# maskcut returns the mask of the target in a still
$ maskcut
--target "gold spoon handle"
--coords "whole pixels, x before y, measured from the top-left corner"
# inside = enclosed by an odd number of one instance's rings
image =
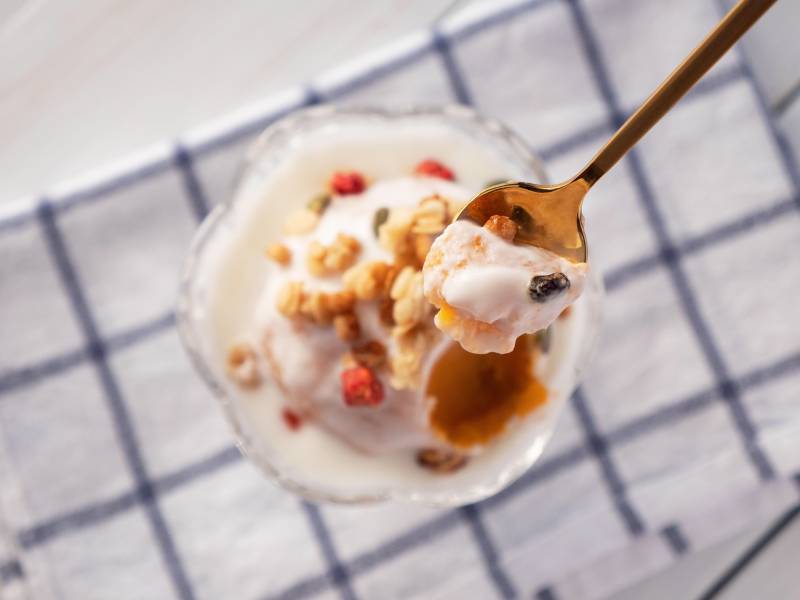
[[[625,122],[575,179],[583,180],[587,190],[618,162],[697,82],[765,12],[773,5],[776,0],[740,0],[706,37]]]

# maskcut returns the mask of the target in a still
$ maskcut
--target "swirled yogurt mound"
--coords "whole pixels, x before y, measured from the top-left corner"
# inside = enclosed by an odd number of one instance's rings
[[[468,221],[459,220],[449,225],[433,244],[423,268],[425,295],[439,310],[435,318],[436,326],[458,342],[468,353],[511,353],[519,336],[545,329],[571,304],[579,297],[583,289],[587,270],[586,263],[576,264],[543,249],[525,245],[515,245],[516,225],[508,217],[494,216],[482,227]]]

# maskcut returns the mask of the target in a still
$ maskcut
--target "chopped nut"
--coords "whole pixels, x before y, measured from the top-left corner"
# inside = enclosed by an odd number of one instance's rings
[[[532,300],[539,303],[545,302],[560,294],[570,287],[570,281],[564,273],[553,273],[545,275],[535,276],[531,279],[529,286],[529,294]]]
[[[258,386],[261,382],[261,377],[258,369],[256,352],[248,343],[238,343],[230,348],[227,357],[227,373],[229,377],[241,387],[245,389],[252,389]]]
[[[380,226],[378,232],[379,241],[382,247],[393,254],[395,258],[413,255],[413,250],[411,247],[409,237],[413,223],[413,211],[401,208],[396,208],[389,211],[389,215],[385,223]]]
[[[483,226],[484,228],[505,240],[509,241],[513,241],[517,233],[518,226],[514,221],[507,217],[499,215],[492,215]]]
[[[283,225],[283,232],[288,235],[301,235],[311,232],[317,226],[319,219],[319,215],[315,212],[304,208],[293,212],[287,218]]]
[[[326,247],[317,241],[313,241],[309,245],[307,256],[307,267],[312,274],[320,276],[330,273],[343,271],[352,265],[356,260],[361,248],[359,241],[353,237],[340,233],[332,244]]]
[[[359,300],[371,300],[380,297],[384,289],[384,283],[387,277],[391,273],[390,265],[381,261],[374,261],[359,264],[345,271],[342,278],[345,289],[352,291]]]
[[[351,312],[355,306],[356,298],[354,293],[348,290],[344,290],[339,292],[331,293],[327,295],[328,308],[333,315],[338,315]]]
[[[417,261],[421,268],[424,263],[427,255],[431,248],[433,241],[432,235],[415,235],[413,241],[413,245]]]
[[[275,243],[268,246],[265,252],[265,255],[272,260],[281,265],[285,266],[289,264],[291,260],[291,253],[287,246],[279,243]]]
[[[367,342],[353,347],[350,352],[351,356],[356,363],[375,369],[379,368],[385,363],[387,352],[386,348],[383,344],[376,340],[371,340]]]
[[[285,317],[294,317],[299,316],[305,294],[302,282],[291,281],[286,283],[280,291],[277,298],[277,308]]]
[[[358,319],[354,313],[346,313],[335,316],[333,319],[333,325],[336,333],[339,338],[344,341],[352,341],[356,339],[360,336],[360,327]]]
[[[324,262],[326,268],[330,271],[340,272],[353,265],[361,249],[361,245],[357,239],[347,235],[340,233],[333,244],[328,247]]]
[[[390,297],[395,300],[396,300],[406,295],[413,284],[414,278],[416,271],[413,267],[407,266],[399,271],[390,290]]]
[[[461,454],[451,451],[440,449],[430,448],[418,451],[416,458],[418,465],[440,474],[451,473],[463,467],[467,461],[467,457]]]
[[[416,389],[420,383],[422,360],[428,349],[431,334],[423,327],[418,327],[408,330],[404,330],[396,327],[392,334],[395,342],[395,352],[390,356],[391,376],[391,385],[397,389]]]
[[[381,300],[379,306],[379,316],[381,323],[388,327],[393,327],[395,324],[393,315],[394,301],[390,297],[386,297]]]
[[[396,324],[396,330],[408,330],[425,321],[430,315],[433,308],[424,295],[422,273],[418,271],[409,273],[410,268],[406,269],[399,276],[392,289],[392,297],[395,301],[393,309],[393,318]]]
[[[435,235],[441,232],[446,225],[448,217],[448,206],[447,201],[439,196],[434,195],[423,199],[414,211],[411,232],[418,234],[428,234]]]
[[[387,269],[383,281],[381,292],[381,297],[389,297],[392,286],[397,276],[402,269],[402,267],[393,263],[387,265]]]
[[[325,268],[324,262],[326,254],[326,249],[322,244],[317,241],[312,241],[308,246],[306,261],[307,268],[312,275],[320,276],[324,274],[326,269]]]
[[[305,295],[301,304],[300,311],[303,315],[318,325],[327,325],[331,323],[334,316],[329,308],[329,295],[323,292],[313,292]]]

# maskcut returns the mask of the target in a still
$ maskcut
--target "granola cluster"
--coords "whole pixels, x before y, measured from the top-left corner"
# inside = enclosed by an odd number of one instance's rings
[[[288,281],[277,296],[277,309],[287,318],[305,320],[319,326],[331,326],[339,338],[351,346],[347,356],[351,363],[373,370],[387,370],[390,385],[396,389],[417,389],[420,384],[420,373],[423,360],[436,336],[432,321],[433,308],[424,296],[421,269],[433,241],[444,229],[462,206],[440,195],[431,195],[420,200],[415,207],[378,208],[373,217],[373,229],[379,243],[393,258],[387,261],[373,260],[360,261],[361,242],[342,231],[331,245],[311,239],[306,249],[306,268],[311,276],[341,275],[342,291],[331,293],[313,291],[302,281]],[[368,179],[355,171],[334,173],[328,184],[329,194],[322,194],[312,199],[304,209],[291,214],[284,224],[284,232],[290,235],[312,234],[322,215],[332,201],[348,201],[347,196],[364,192]],[[380,360],[365,357],[364,344],[375,349],[376,340],[363,340],[356,308],[357,303],[376,302],[380,319],[393,343],[390,353],[384,348],[378,353]],[[452,171],[437,161],[425,160],[415,168],[415,175],[454,180]],[[274,244],[267,249],[267,256],[280,265],[288,265],[293,257],[285,246]]]

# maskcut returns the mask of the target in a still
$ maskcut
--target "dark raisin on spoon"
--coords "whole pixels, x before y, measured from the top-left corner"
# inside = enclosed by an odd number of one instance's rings
[[[534,276],[530,281],[528,290],[531,298],[534,302],[543,303],[559,295],[570,287],[570,282],[566,275],[562,273],[553,273],[551,274]]]

